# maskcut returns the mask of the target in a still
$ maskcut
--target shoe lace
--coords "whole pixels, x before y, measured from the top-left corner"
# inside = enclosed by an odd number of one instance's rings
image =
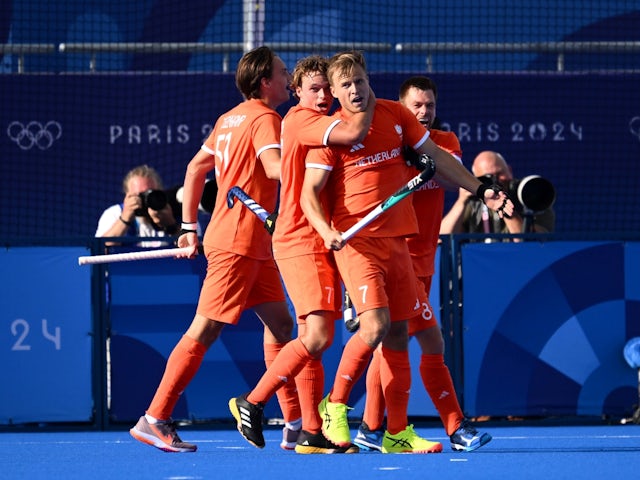
[[[477,436],[478,432],[475,427],[472,426],[469,422],[465,420],[461,424],[458,430],[461,434],[465,434],[473,436]]]
[[[177,423],[173,420],[169,420],[158,424],[165,432],[165,433],[171,437],[174,443],[183,443],[177,432]]]
[[[337,404],[332,407],[333,412],[329,413],[329,410],[327,410],[326,418],[329,423],[332,421],[334,422],[335,428],[348,428],[348,424],[347,413],[351,408],[344,404]]]

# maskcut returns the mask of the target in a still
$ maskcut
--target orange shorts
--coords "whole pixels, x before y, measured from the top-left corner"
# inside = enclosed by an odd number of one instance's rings
[[[230,324],[236,324],[244,310],[263,303],[286,301],[279,273],[273,259],[263,260],[257,260],[233,253],[209,248],[207,252],[207,272],[201,290],[197,308],[197,313],[211,319]]]
[[[432,327],[438,325],[437,319],[429,300],[429,295],[431,286],[432,276],[425,276],[421,277],[415,277],[418,285],[418,297],[420,300],[420,313],[409,319],[408,326],[409,332],[409,336],[413,336],[418,332]]]
[[[332,254],[317,253],[281,259],[276,261],[288,295],[294,307],[298,321],[303,320],[310,313],[318,311],[328,311],[336,313],[336,319],[342,316],[342,293],[339,275]]]
[[[419,307],[415,276],[406,240],[401,237],[390,238],[362,237],[355,236],[340,250],[334,253],[340,274],[356,310],[358,314],[374,308],[388,307],[392,321],[406,320],[416,315]]]

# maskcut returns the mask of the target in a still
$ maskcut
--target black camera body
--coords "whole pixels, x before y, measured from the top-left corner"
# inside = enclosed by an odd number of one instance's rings
[[[530,175],[520,179],[512,179],[504,188],[509,196],[515,203],[519,211],[526,213],[536,213],[544,211],[548,209],[554,204],[556,197],[555,189],[552,183],[539,175]],[[477,178],[487,185],[497,183],[496,178],[492,175],[485,175]]]
[[[165,191],[161,190],[153,190],[151,189],[146,191],[139,194],[141,201],[141,207],[135,211],[135,216],[147,216],[147,209],[150,208],[157,211],[165,208],[168,203],[168,197]]]
[[[141,201],[141,207],[135,211],[135,216],[144,217],[148,216],[147,208],[150,208],[157,211],[164,209],[168,205],[170,205],[176,218],[180,216],[181,205],[183,198],[183,186],[179,185],[167,190],[155,190],[151,189],[139,194]],[[200,211],[211,214],[215,206],[216,198],[218,189],[216,180],[206,180],[199,206]]]

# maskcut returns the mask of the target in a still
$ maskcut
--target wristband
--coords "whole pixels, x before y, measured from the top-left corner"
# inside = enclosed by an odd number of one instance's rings
[[[133,224],[133,222],[124,220],[121,215],[120,217],[119,215],[119,220],[123,223],[129,227],[131,227]]]
[[[197,229],[197,222],[182,222],[181,227],[181,229],[185,230],[196,231]]]
[[[179,232],[178,236],[182,236],[184,234],[192,233],[197,234],[197,231],[193,229],[187,229],[181,228],[181,230]]]

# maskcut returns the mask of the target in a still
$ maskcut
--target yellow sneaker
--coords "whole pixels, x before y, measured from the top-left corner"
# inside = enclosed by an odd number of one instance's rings
[[[326,438],[339,447],[348,447],[352,444],[347,417],[347,411],[351,409],[345,404],[330,402],[328,394],[320,403],[318,407],[319,414],[322,419],[322,431]]]
[[[417,435],[413,429],[413,425],[409,425],[405,430],[393,435],[386,431],[382,442],[382,453],[441,453],[443,448],[441,443],[427,440]]]

